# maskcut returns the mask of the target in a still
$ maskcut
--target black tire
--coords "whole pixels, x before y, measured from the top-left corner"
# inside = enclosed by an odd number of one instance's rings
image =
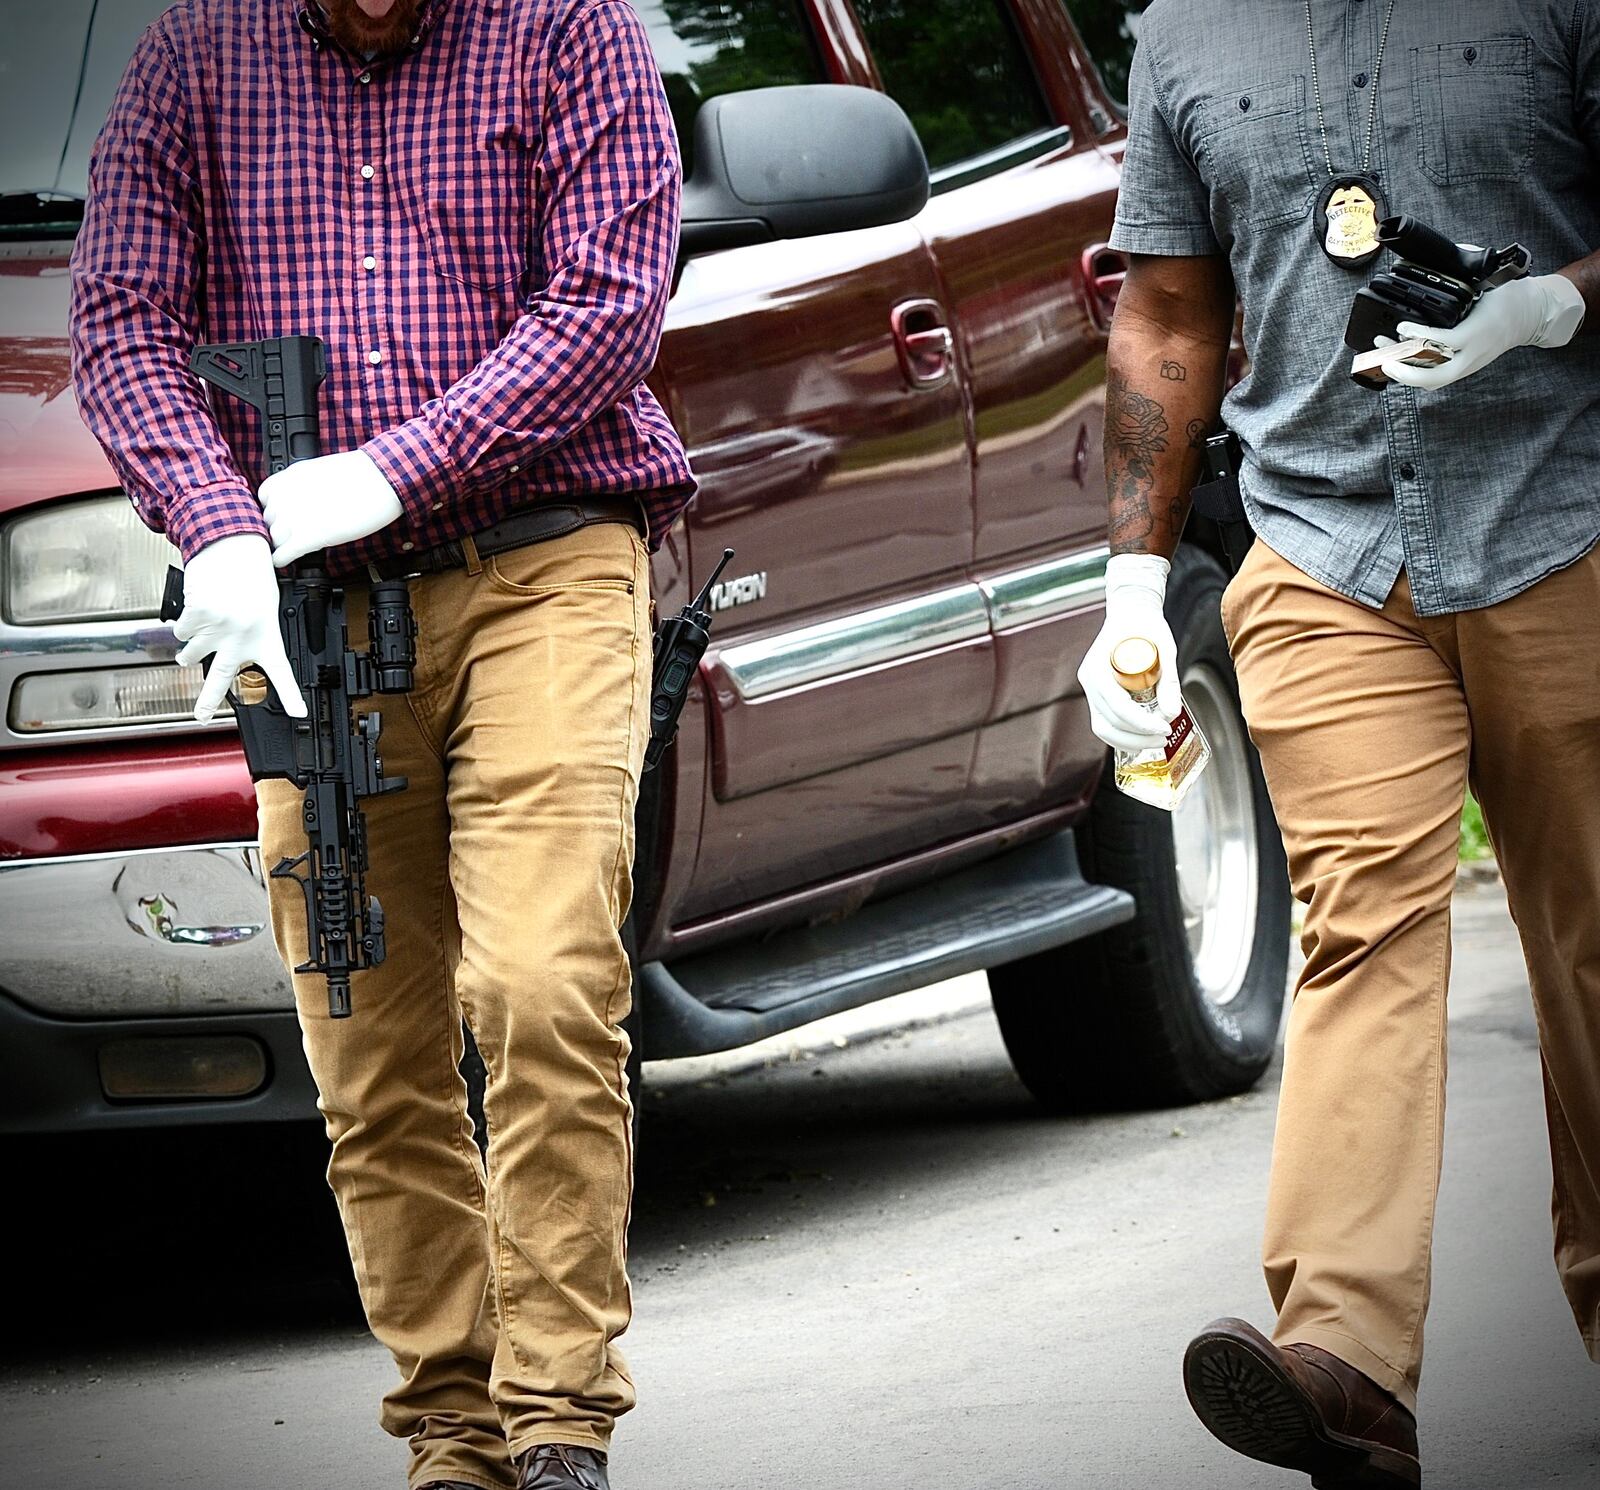
[[[989,970],[989,981],[1000,1028],[1017,1074],[1043,1107],[1058,1112],[1181,1105],[1243,1092],[1257,1083],[1272,1059],[1285,996],[1291,900],[1282,846],[1256,753],[1247,739],[1218,606],[1227,576],[1209,555],[1184,547],[1175,560],[1166,603],[1194,712],[1204,729],[1201,697],[1216,723],[1208,732],[1216,757],[1210,771],[1229,766],[1236,800],[1253,808],[1253,823],[1241,816],[1237,841],[1255,844],[1253,933],[1247,896],[1227,901],[1240,906],[1226,989],[1238,989],[1225,1003],[1209,996],[1199,977],[1185,922],[1172,815],[1133,800],[1116,789],[1109,768],[1077,840],[1085,877],[1129,891],[1138,903],[1137,918],[1092,938]]]

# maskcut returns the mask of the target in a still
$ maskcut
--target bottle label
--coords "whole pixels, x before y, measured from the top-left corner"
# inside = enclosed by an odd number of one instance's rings
[[[1168,762],[1172,761],[1182,749],[1194,729],[1188,710],[1184,709],[1172,723],[1165,747],[1165,757]]]

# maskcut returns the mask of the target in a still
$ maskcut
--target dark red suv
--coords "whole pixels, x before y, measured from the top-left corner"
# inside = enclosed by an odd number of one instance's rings
[[[1122,264],[1108,247],[1124,129],[1119,101],[1143,5],[1094,0],[635,0],[651,31],[689,159],[689,206],[715,195],[695,154],[697,116],[712,97],[729,131],[744,117],[730,93],[834,83],[887,92],[916,126],[931,171],[931,197],[911,220],[854,229],[801,122],[787,139],[745,140],[745,157],[815,161],[817,192],[770,230],[691,221],[654,384],[688,446],[703,489],[654,566],[658,608],[675,612],[729,545],[738,561],[713,595],[718,624],[677,744],[643,793],[636,921],[640,1046],[654,1059],[727,1049],[950,974],[985,969],[1019,1075],[1048,1107],[1186,1101],[1245,1089],[1270,1060],[1284,993],[1289,898],[1275,825],[1242,722],[1217,612],[1224,576],[1203,529],[1179,553],[1169,599],[1191,705],[1217,752],[1211,769],[1175,819],[1131,803],[1111,789],[1074,672],[1101,619],[1106,548],[1102,466],[1104,350]],[[171,633],[155,618],[167,545],[142,529],[73,408],[65,338],[68,255],[89,146],[137,34],[161,0],[101,0],[87,38],[36,6],[10,38],[30,65],[0,109],[0,913],[0,1131],[289,1117],[314,1111],[287,984],[269,939],[250,785],[231,724],[198,729],[187,714],[199,674],[175,668]],[[820,140],[831,93],[814,94]]]

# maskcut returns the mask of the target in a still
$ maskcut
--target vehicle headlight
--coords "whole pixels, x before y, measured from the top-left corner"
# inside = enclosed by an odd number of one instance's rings
[[[199,665],[180,667],[169,664],[143,664],[129,667],[31,674],[20,679],[13,690],[9,716],[10,727],[19,734],[168,723],[190,720],[205,678]],[[230,703],[219,709],[219,717],[232,713]]]
[[[164,538],[144,527],[127,496],[117,495],[63,504],[16,518],[5,528],[4,607],[6,619],[16,625],[152,617],[159,613],[166,566],[179,562],[177,550]]]

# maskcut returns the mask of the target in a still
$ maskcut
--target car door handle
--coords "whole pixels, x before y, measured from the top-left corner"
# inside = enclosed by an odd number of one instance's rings
[[[1113,315],[1129,268],[1129,260],[1125,254],[1105,244],[1096,244],[1084,250],[1080,262],[1080,271],[1088,315],[1095,328],[1104,334],[1109,332]]]
[[[917,390],[937,388],[949,380],[954,368],[954,340],[942,309],[936,301],[921,299],[904,302],[893,309],[890,319],[900,366],[909,386]]]

